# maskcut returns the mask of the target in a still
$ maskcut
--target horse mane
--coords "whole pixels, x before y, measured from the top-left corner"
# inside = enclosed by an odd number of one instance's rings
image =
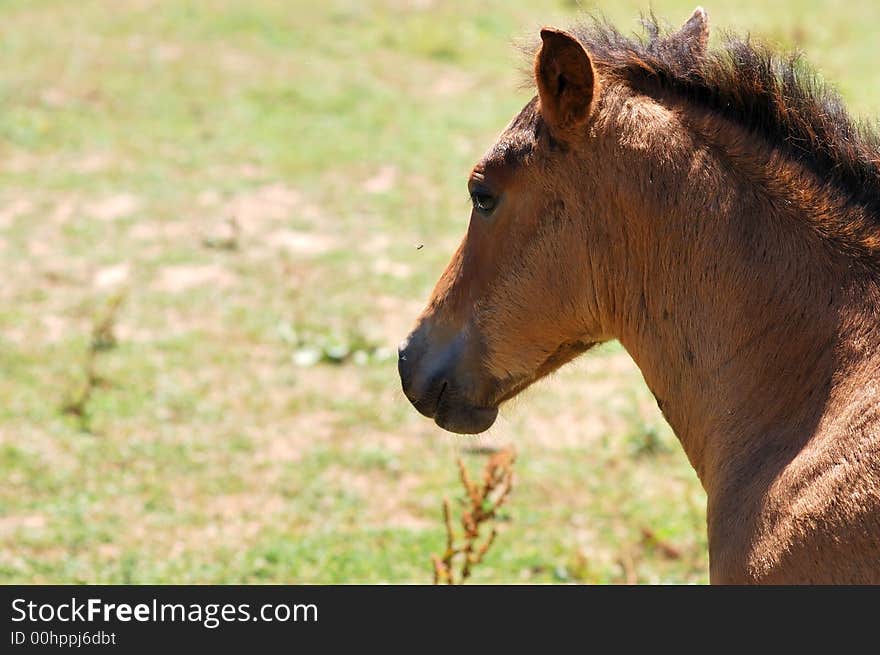
[[[751,38],[728,34],[723,45],[704,51],[681,39],[669,38],[669,31],[661,29],[656,18],[652,15],[643,20],[645,34],[626,37],[604,19],[594,17],[570,30],[589,53],[599,69],[625,81],[635,89],[658,93],[674,93],[724,116],[744,128],[760,135],[817,174],[820,179],[843,191],[848,199],[864,206],[880,225],[880,135],[874,126],[852,120],[838,94],[821,81],[815,72],[803,62],[798,53],[782,54],[765,44],[752,42]]]

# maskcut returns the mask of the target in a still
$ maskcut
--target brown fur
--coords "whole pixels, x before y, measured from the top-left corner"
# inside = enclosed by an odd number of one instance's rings
[[[422,412],[451,430],[473,433],[489,426],[500,403],[597,343],[617,337],[636,361],[707,491],[711,580],[716,583],[880,583],[880,154],[873,136],[858,131],[834,99],[765,50],[736,41],[716,52],[707,51],[708,22],[700,9],[678,33],[661,36],[652,22],[648,41],[631,41],[601,23],[571,34],[547,29],[535,68],[539,97],[528,104],[474,169],[472,184],[497,194],[496,208],[487,216],[475,211],[466,235],[408,341],[402,345],[400,369],[405,392]],[[591,93],[572,96],[570,89],[592,79]]]

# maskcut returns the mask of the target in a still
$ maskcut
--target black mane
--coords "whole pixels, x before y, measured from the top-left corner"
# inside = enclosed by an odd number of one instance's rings
[[[647,91],[676,93],[717,112],[759,134],[845,193],[854,201],[864,205],[880,222],[880,136],[876,130],[851,118],[838,94],[827,87],[797,54],[781,55],[766,45],[753,43],[748,37],[729,36],[723,46],[703,52],[680,40],[669,39],[653,16],[643,21],[646,34],[627,38],[603,19],[594,19],[572,30],[597,65],[636,88]]]

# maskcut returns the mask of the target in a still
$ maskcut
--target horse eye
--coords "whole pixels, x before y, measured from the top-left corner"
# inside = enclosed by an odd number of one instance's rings
[[[491,194],[481,190],[477,190],[470,195],[475,209],[481,213],[488,214],[495,208],[496,202],[496,198]]]

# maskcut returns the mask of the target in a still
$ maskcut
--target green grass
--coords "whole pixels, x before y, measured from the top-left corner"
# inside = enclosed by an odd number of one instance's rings
[[[0,529],[0,582],[423,582],[431,580],[430,553],[442,549],[441,499],[459,494],[454,459],[460,451],[474,470],[484,461],[470,447],[515,444],[519,451],[516,485],[498,543],[473,577],[483,582],[706,582],[703,491],[634,366],[619,346],[610,345],[574,364],[512,404],[487,436],[466,439],[446,434],[415,413],[400,392],[391,350],[406,331],[464,230],[467,213],[465,182],[470,166],[530,94],[521,88],[521,57],[511,43],[545,24],[571,22],[576,3],[521,0],[485,3],[380,1],[369,3],[206,0],[185,2],[15,0],[0,4]],[[874,32],[880,13],[875,2],[746,2],[707,5],[715,27],[744,29],[802,49],[859,114],[876,115],[880,104]],[[91,329],[111,298],[122,291],[115,346],[96,355],[97,378],[83,417],[63,413],[64,401],[82,382]],[[585,3],[634,29],[641,2]],[[676,23],[687,18],[693,3],[658,1],[654,11]],[[301,350],[316,349],[326,361],[307,368],[294,364]],[[339,365],[327,362],[341,346],[350,351]]]

